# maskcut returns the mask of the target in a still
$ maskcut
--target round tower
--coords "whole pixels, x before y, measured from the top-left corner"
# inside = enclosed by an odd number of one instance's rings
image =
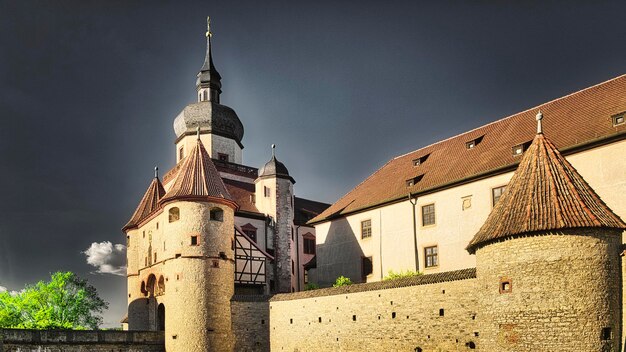
[[[538,113],[538,132],[503,194],[482,227],[469,244],[468,251],[476,255],[478,284],[480,349],[484,351],[618,351],[621,337],[621,270],[619,254],[622,232],[626,224],[605,205],[600,198],[543,134],[541,123],[542,115]]]
[[[160,202],[164,215],[168,215],[168,222],[164,229],[165,237],[175,241],[168,241],[172,247],[167,249],[170,257],[163,266],[164,273],[167,278],[164,306],[165,312],[165,331],[166,351],[234,351],[234,337],[231,326],[230,301],[234,293],[234,251],[233,247],[234,227],[234,213],[237,207],[228,192],[202,143],[198,137],[196,145],[184,161],[172,185]]]
[[[294,244],[294,231],[293,227],[294,211],[293,205],[294,199],[293,186],[295,181],[284,164],[276,159],[275,152],[275,145],[272,145],[272,157],[259,171],[259,175],[255,182],[256,204],[257,208],[272,218],[274,259],[273,274],[274,292],[294,292],[297,285],[295,278],[295,269],[296,248]]]

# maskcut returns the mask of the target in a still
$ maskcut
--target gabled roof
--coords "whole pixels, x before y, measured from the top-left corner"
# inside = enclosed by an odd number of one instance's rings
[[[255,185],[251,183],[244,182],[227,178],[222,178],[223,181],[229,193],[233,199],[239,206],[239,211],[254,213],[261,215],[255,204],[253,200],[255,193]]]
[[[329,220],[380,205],[407,199],[408,194],[418,195],[433,192],[439,189],[495,173],[511,171],[519,161],[519,156],[513,156],[512,147],[531,141],[534,137],[533,117],[538,109],[551,118],[543,122],[545,130],[550,131],[551,139],[559,149],[570,149],[605,140],[626,137],[626,124],[612,126],[612,116],[626,111],[626,74],[616,78],[508,117],[467,132],[392,159],[309,223],[315,223]],[[466,143],[475,141],[473,148],[469,148]]]
[[[166,193],[158,177],[155,177],[152,181],[128,223],[121,229],[124,231],[137,226],[140,222],[148,217],[152,213],[159,208],[158,204],[160,200]]]
[[[160,202],[160,204],[177,199],[188,200],[208,200],[209,197],[213,200],[224,201],[236,209],[236,204],[229,193],[211,159],[203,145],[200,139],[198,139],[195,147],[183,161],[172,185]]]
[[[554,144],[539,132],[526,152],[505,190],[481,228],[468,245],[467,250],[472,254],[480,247],[488,243],[527,233],[568,228],[609,228],[626,229],[626,225],[600,198],[570,163],[563,157]],[[538,116],[541,132],[541,112]]]
[[[294,224],[299,226],[305,225],[310,220],[321,213],[330,206],[330,204],[319,202],[298,197],[294,197]]]

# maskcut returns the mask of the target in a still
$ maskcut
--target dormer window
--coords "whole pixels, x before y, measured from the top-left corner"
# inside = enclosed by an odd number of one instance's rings
[[[418,166],[424,163],[428,157],[429,157],[430,153],[416,159],[411,160],[414,167]]]
[[[621,125],[625,123],[626,112],[625,112],[612,116],[612,122],[613,126],[616,126]]]
[[[424,175],[419,175],[415,177],[410,179],[406,180],[406,185],[407,187],[411,187],[420,182]]]
[[[523,154],[528,148],[531,145],[532,141],[527,141],[527,142],[520,144],[516,145],[512,148],[512,152],[513,156],[518,156]]]
[[[480,144],[484,136],[481,136],[477,138],[466,142],[466,149],[471,149],[475,148],[478,144]]]

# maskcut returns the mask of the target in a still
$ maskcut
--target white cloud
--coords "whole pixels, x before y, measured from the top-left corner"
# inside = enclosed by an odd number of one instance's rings
[[[6,287],[0,286],[0,292],[6,292],[8,289]]]
[[[99,242],[92,243],[89,248],[82,252],[86,255],[88,264],[97,268],[96,273],[117,275],[122,276],[126,276],[126,268],[125,264],[126,260],[126,247],[121,244],[113,244],[109,241]]]

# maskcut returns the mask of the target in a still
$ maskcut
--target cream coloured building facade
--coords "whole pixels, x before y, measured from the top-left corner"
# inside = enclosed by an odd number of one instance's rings
[[[506,187],[522,154],[515,154],[529,145],[533,128],[528,126],[534,112],[540,110],[545,113],[544,129],[552,136],[565,156],[602,198],[607,205],[624,219],[626,213],[626,125],[623,121],[626,108],[626,75],[611,80],[541,105],[473,130],[395,158],[391,160],[311,222],[315,224],[318,248],[315,268],[308,273],[311,280],[327,287],[341,274],[357,282],[378,282],[391,271],[417,270],[427,274],[476,267],[476,257],[466,252],[465,247],[487,218],[502,187]],[[416,251],[419,267],[415,265]]]

